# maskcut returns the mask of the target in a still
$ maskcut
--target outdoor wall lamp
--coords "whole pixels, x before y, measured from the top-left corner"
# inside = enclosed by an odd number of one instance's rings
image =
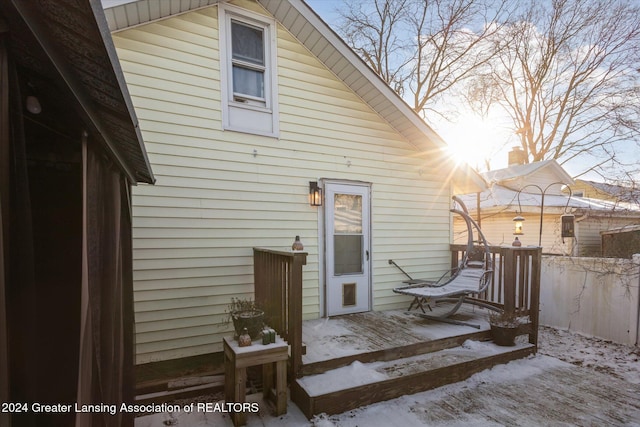
[[[541,246],[541,239],[543,226],[544,204],[546,191],[553,185],[565,185],[561,182],[553,182],[543,189],[537,185],[533,184],[526,185],[519,190],[517,194],[518,200],[519,212],[522,212],[520,200],[520,195],[523,190],[528,187],[535,187],[540,191],[541,195],[540,217],[539,240],[538,246]],[[573,215],[563,215],[562,220],[562,237],[574,237]],[[512,220],[515,222],[514,236],[518,234],[518,222],[520,225],[519,234],[522,234],[522,222],[525,220],[519,215]],[[572,192],[571,188],[567,186],[569,194],[565,208],[565,212],[567,212],[569,203],[572,196]],[[567,233],[571,232],[572,236],[565,236],[565,220],[566,222],[566,231]]]
[[[309,181],[309,202],[311,206],[322,206],[322,188],[320,188],[317,181]]]

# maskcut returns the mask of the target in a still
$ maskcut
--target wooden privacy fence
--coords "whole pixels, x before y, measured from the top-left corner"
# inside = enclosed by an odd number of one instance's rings
[[[304,351],[302,341],[302,268],[306,263],[307,252],[283,251],[261,248],[254,248],[254,267],[255,301],[265,311],[265,320],[290,346],[290,378],[297,377],[302,365],[302,356]]]
[[[540,247],[509,247],[491,246],[490,250],[494,270],[491,282],[486,291],[479,295],[478,299],[489,303],[509,313],[517,312],[520,316],[529,316],[530,324],[525,328],[525,332],[529,334],[529,341],[533,344],[537,344],[538,327],[539,323],[540,287],[542,251]],[[457,267],[466,249],[466,245],[451,245],[451,267]]]

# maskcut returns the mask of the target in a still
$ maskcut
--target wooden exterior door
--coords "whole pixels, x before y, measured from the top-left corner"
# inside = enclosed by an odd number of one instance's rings
[[[325,268],[326,274],[326,312],[327,316],[361,312],[370,310],[371,302],[370,249],[370,185],[364,184],[325,183],[325,234],[326,256]]]

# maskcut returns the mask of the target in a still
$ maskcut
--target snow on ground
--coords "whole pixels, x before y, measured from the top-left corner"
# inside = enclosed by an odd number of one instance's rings
[[[320,415],[311,420],[314,427],[356,427],[360,426],[377,427],[385,427],[394,425],[412,427],[443,426],[441,427],[463,426],[486,427],[504,425],[493,422],[489,419],[482,419],[477,413],[459,414],[456,419],[444,422],[423,419],[424,412],[435,406],[448,405],[465,405],[460,403],[458,396],[470,390],[480,387],[486,388],[504,383],[514,384],[523,381],[532,376],[540,375],[553,369],[566,367],[568,363],[546,356],[536,356],[530,358],[513,361],[503,365],[499,365],[474,375],[465,381],[410,395],[368,406],[333,416]]]
[[[602,372],[635,384],[640,384],[640,347],[619,344],[609,341],[580,334],[565,330],[546,327],[540,327],[539,334],[539,346],[538,350],[540,354],[551,356],[578,366],[582,366]]]
[[[258,394],[248,396],[248,400],[259,402],[260,413],[248,415],[248,427],[266,426],[311,427],[354,427],[358,426],[385,427],[392,425],[413,426],[486,426],[505,425],[483,411],[472,407],[455,409],[455,418],[448,421],[434,421],[433,414],[445,403],[476,390],[504,389],[519,384],[530,384],[534,378],[562,376],[571,371],[599,372],[606,376],[595,375],[591,377],[605,379],[609,376],[617,389],[625,388],[624,384],[628,384],[627,392],[635,394],[640,382],[640,348],[623,345],[558,329],[541,327],[539,338],[539,355],[497,366],[474,375],[465,381],[424,392],[405,396],[332,416],[320,415],[309,421],[293,403],[288,403],[288,413],[279,417],[273,416]],[[179,412],[171,414],[157,414],[136,418],[136,427],[162,427],[172,425],[186,427],[233,426],[229,416],[219,412],[198,412],[190,413]],[[593,415],[581,413],[566,416],[575,416],[574,423],[560,423],[565,425],[578,424],[595,425],[606,409],[596,408]],[[537,425],[544,417],[537,421],[528,416],[521,425]],[[620,425],[640,426],[636,420],[627,421]],[[628,413],[635,414],[633,407]],[[519,416],[511,410],[510,415]],[[604,402],[604,406],[615,402]]]

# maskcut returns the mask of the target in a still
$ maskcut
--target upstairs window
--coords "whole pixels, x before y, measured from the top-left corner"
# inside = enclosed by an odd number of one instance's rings
[[[233,86],[233,96],[235,101],[246,101],[258,103],[260,105],[266,105],[265,92],[265,70],[264,29],[251,26],[231,19],[232,47],[232,64]]]
[[[278,136],[276,61],[276,25],[274,19],[221,2],[219,6],[220,38],[220,66],[223,124],[225,129],[271,136]]]

